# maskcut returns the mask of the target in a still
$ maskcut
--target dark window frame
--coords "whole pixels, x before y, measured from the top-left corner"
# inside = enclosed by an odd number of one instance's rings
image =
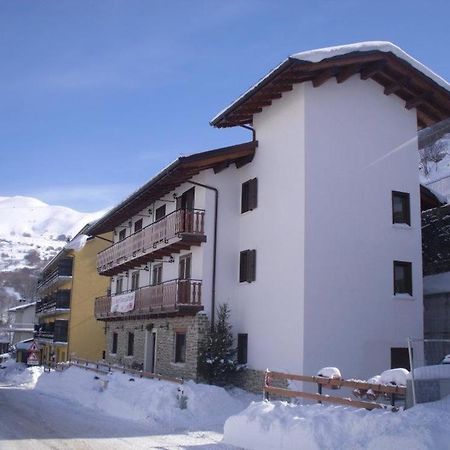
[[[174,358],[174,362],[177,363],[185,363],[186,361],[187,336],[187,335],[186,331],[176,331],[174,341],[175,339]]]
[[[134,233],[138,233],[137,232],[142,230],[143,226],[143,219],[141,218],[134,222]]]
[[[127,347],[127,356],[133,356],[134,354],[134,337],[135,337],[133,332],[128,332]]]
[[[139,285],[140,271],[138,270],[133,272],[132,271],[131,282],[131,291],[135,291],[135,290],[139,289]]]
[[[122,293],[123,293],[123,277],[118,277],[116,280],[116,289],[115,294],[118,295]]]
[[[111,354],[117,354],[118,344],[118,334],[117,332],[113,332],[112,335],[112,343]]]
[[[152,268],[152,286],[155,286],[162,283],[162,278],[163,264],[161,263],[157,264],[154,264]]]
[[[120,230],[118,234],[119,238],[119,242],[125,239],[126,237],[126,228],[122,228],[124,229]]]
[[[192,253],[188,253],[190,254],[181,255],[179,258],[178,277],[180,279],[187,280],[191,279],[192,275]]]
[[[248,334],[246,333],[239,333],[237,336],[237,363],[240,364],[247,364],[248,358]]]
[[[160,220],[166,216],[166,206],[165,204],[155,209],[155,221],[159,221]]]
[[[413,295],[412,274],[412,263],[405,261],[393,261],[393,269],[394,291],[394,295],[404,294]],[[401,280],[397,278],[397,273],[396,268],[401,268],[405,269],[405,275],[403,283],[404,283],[404,286],[401,286]]]
[[[256,281],[256,249],[246,250],[240,252],[239,269],[239,282],[246,282],[250,283]]]
[[[241,214],[246,212],[251,211],[257,208],[258,192],[258,185],[257,178],[253,178],[243,183],[241,187]]]
[[[392,191],[392,220],[393,224],[404,224],[411,225],[411,217],[410,198],[410,194],[405,192],[396,191]],[[395,210],[395,203],[396,199],[399,199],[401,203],[402,211],[397,213]]]

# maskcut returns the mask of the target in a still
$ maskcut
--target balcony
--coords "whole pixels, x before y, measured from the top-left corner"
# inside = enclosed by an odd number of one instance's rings
[[[61,261],[55,269],[51,271],[47,270],[42,274],[42,278],[38,281],[38,285],[37,290],[42,293],[42,292],[56,288],[68,281],[72,279],[72,258]]]
[[[55,320],[55,322],[36,325],[35,338],[41,341],[49,343],[62,344],[66,344],[68,341],[68,320]]]
[[[207,240],[204,231],[204,210],[195,210],[179,209],[122,240],[99,253],[97,257],[97,270],[101,275],[111,276],[128,269],[179,252],[184,249],[188,250],[191,246],[198,245]]]
[[[66,312],[70,311],[70,290],[60,290],[54,295],[48,296],[37,302],[36,307],[36,315],[41,317],[45,316],[49,316]]]
[[[185,280],[175,279],[156,285],[143,287],[133,291],[114,296],[105,296],[96,298],[94,310],[95,317],[99,320],[108,320],[127,317],[142,316],[174,315],[178,313],[190,314],[194,314],[203,309],[201,302],[201,288],[202,282],[199,280]]]

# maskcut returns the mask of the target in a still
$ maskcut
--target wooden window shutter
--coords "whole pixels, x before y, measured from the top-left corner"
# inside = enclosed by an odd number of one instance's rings
[[[240,253],[240,271],[239,282],[251,282],[256,280],[256,250],[245,250]]]
[[[247,282],[251,282],[256,280],[256,250],[250,250],[248,251],[247,264],[248,267],[247,272]]]
[[[251,210],[255,209],[257,206],[257,189],[258,185],[257,182],[257,178],[255,178],[249,181],[248,206],[248,209]]]

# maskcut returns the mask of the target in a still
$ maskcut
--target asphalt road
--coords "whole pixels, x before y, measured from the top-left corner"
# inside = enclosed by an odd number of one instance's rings
[[[80,450],[101,449],[176,449],[221,450],[231,448],[219,443],[223,436],[219,432],[212,430],[174,431],[150,429],[144,422],[126,421],[71,403],[26,389],[0,386],[0,450],[11,450],[72,449]]]

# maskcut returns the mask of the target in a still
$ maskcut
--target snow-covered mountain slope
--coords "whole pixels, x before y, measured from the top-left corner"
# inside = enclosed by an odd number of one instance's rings
[[[96,220],[103,215],[105,211],[90,213],[79,212],[66,207],[49,205],[35,198],[18,196],[12,197],[0,197],[0,271],[9,271],[24,267],[34,267],[38,262],[53,257],[66,243],[68,237],[73,237],[85,224]]]

